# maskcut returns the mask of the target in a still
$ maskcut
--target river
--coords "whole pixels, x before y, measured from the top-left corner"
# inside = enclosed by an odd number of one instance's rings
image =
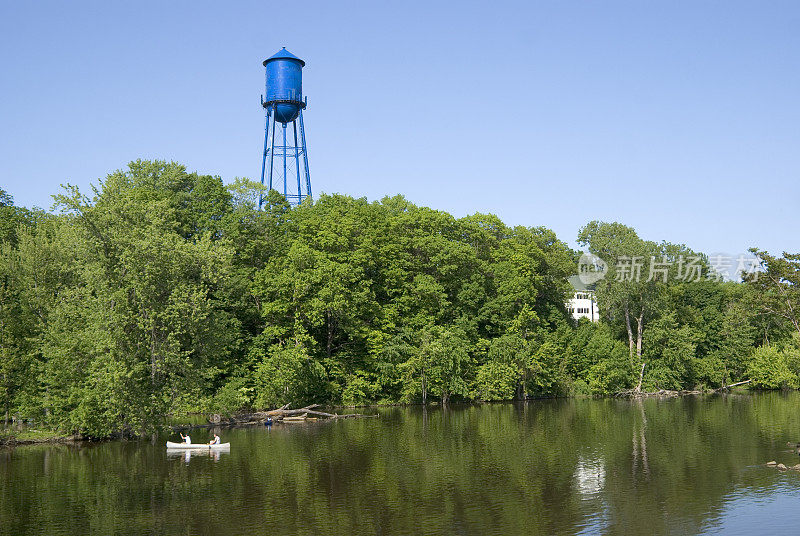
[[[792,466],[800,459],[786,444],[800,439],[800,394],[792,392],[642,400],[546,400],[515,404],[453,405],[448,408],[379,408],[380,418],[222,429],[222,441],[232,443],[229,453],[168,456],[164,445],[167,435],[155,441],[104,442],[73,445],[35,445],[0,450],[0,535],[140,534],[201,535],[256,534],[328,535],[379,534],[542,534],[780,534],[794,532],[800,524],[800,471],[781,471],[763,465],[770,459]],[[194,442],[205,441],[208,430],[194,430]]]

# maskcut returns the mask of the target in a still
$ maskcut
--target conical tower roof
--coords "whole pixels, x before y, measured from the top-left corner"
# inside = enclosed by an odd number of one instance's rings
[[[283,47],[282,49],[268,59],[264,60],[263,64],[265,67],[268,62],[279,59],[286,59],[298,61],[302,65],[300,66],[305,66],[305,62],[301,59],[288,51]]]

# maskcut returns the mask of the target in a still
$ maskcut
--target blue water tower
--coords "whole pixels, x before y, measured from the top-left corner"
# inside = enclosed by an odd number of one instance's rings
[[[304,61],[287,51],[285,47],[263,62],[266,69],[266,98],[262,97],[262,106],[266,111],[266,119],[264,148],[262,161],[261,184],[265,184],[266,177],[268,189],[275,189],[281,192],[290,204],[296,205],[312,195],[307,154],[303,116],[307,101],[302,95],[302,69],[305,65]],[[293,144],[287,142],[287,125],[291,123],[293,138]],[[279,123],[282,136],[278,141],[279,145],[275,145],[275,131]],[[259,199],[259,208],[264,200]],[[303,165],[299,164],[302,155]],[[298,140],[298,122],[300,135]]]

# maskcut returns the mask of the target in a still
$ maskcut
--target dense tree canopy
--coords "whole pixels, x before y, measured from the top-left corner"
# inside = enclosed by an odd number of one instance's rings
[[[774,258],[757,251],[767,275],[742,284],[714,279],[705,258],[680,245],[642,241],[631,228],[616,223],[590,222],[578,239],[612,266],[611,274],[597,286],[602,322],[574,322],[564,306],[573,291],[566,279],[576,271],[577,255],[545,227],[508,227],[494,215],[477,214],[462,218],[415,205],[398,195],[375,202],[326,194],[293,208],[276,192],[263,192],[258,184],[240,178],[226,186],[219,177],[190,173],[176,163],[137,161],[99,182],[90,198],[69,185],[56,197],[56,214],[14,207],[13,198],[0,189],[0,396],[4,417],[18,416],[96,437],[143,433],[160,428],[169,415],[189,411],[223,412],[305,402],[348,404],[510,399],[516,397],[611,393],[636,386],[644,362],[644,388],[717,387],[752,375],[763,388],[798,385],[797,331],[797,256]],[[630,258],[659,259],[666,267],[662,278],[617,277]],[[680,276],[687,258],[695,258],[696,280]],[[260,211],[256,205],[261,194],[267,201]]]

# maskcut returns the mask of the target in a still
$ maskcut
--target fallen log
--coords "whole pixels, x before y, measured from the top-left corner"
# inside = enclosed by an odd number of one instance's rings
[[[654,397],[669,398],[690,395],[697,395],[715,393],[719,393],[728,390],[733,387],[748,384],[752,380],[744,380],[715,389],[701,390],[661,390],[650,392],[642,392],[639,387],[618,392],[614,396],[622,398],[643,398]]]
[[[349,414],[344,414],[330,413],[317,410],[318,404],[314,404],[298,409],[289,409],[290,404],[285,405],[276,409],[248,414],[244,414],[231,417],[228,421],[220,424],[234,425],[241,424],[263,423],[270,419],[274,421],[281,421],[285,418],[302,416],[329,419],[363,418],[370,417],[376,417],[379,415]]]
[[[717,392],[729,389],[733,387],[750,383],[751,381],[749,378],[748,380],[742,381],[727,385],[722,386],[721,388],[715,389],[715,392]]]
[[[669,390],[663,389],[651,392],[645,392],[635,389],[629,389],[617,393],[613,396],[621,398],[660,398],[670,398],[688,395],[697,395],[706,393],[709,391],[691,390]]]

